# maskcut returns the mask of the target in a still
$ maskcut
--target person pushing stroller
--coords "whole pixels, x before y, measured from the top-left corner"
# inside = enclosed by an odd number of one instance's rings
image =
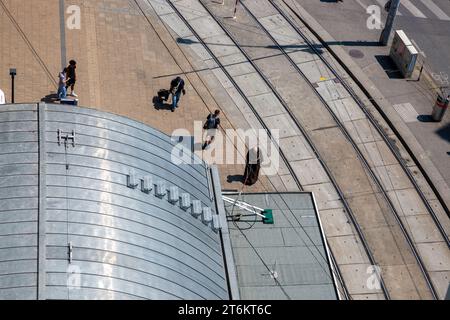
[[[185,84],[184,80],[180,77],[178,77],[171,81],[170,92],[172,95],[172,106],[171,110],[173,113],[177,107],[178,109],[178,104],[180,100],[181,96],[181,94],[186,95]]]

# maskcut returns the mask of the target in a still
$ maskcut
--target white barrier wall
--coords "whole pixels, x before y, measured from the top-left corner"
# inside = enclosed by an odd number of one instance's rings
[[[407,78],[411,77],[414,70],[415,66],[417,60],[418,52],[404,32],[401,30],[396,30],[391,48],[390,55],[404,77]]]

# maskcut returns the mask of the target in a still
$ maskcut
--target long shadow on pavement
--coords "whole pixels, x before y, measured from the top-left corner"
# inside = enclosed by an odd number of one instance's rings
[[[243,184],[244,180],[244,176],[242,175],[230,175],[227,177],[227,181],[228,183],[237,182],[242,182]]]
[[[375,57],[378,62],[386,73],[390,79],[403,79],[403,77],[400,71],[393,61],[389,56],[381,55],[376,55]]]
[[[41,99],[41,102],[49,103],[53,103],[57,101],[59,101],[58,95],[55,93],[51,93],[47,95]]]
[[[447,125],[440,129],[435,132],[440,136],[440,137],[448,142],[450,142],[450,124],[447,124]]]
[[[427,122],[434,122],[434,121],[431,116],[432,115],[419,115],[417,118],[418,121],[426,123]]]
[[[153,104],[155,109],[159,111],[160,110],[166,110],[170,111],[172,107],[172,105],[167,103],[161,102],[157,96],[156,95],[153,99]]]
[[[296,44],[294,45],[280,45],[281,48],[286,49],[298,49],[306,52],[318,54],[323,54],[323,50],[321,50],[325,47],[321,44],[313,44],[314,50],[307,44]],[[380,42],[368,41],[335,41],[331,42],[326,42],[327,46],[339,45],[340,46],[351,46],[355,47],[360,46],[367,46],[365,47],[374,46],[380,46]],[[255,48],[259,48],[278,49],[278,45],[266,45],[262,46],[260,45],[252,45],[240,44],[241,47]],[[176,41],[180,44],[184,44],[188,45],[201,43],[198,41],[196,41],[186,38],[177,37]],[[235,44],[225,44],[209,43],[205,42],[206,45],[225,46],[235,46]]]

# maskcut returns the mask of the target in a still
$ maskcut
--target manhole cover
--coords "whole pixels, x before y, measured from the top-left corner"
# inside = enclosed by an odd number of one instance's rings
[[[362,53],[360,50],[353,49],[349,51],[350,56],[354,58],[358,58],[359,59],[364,57],[363,51]]]

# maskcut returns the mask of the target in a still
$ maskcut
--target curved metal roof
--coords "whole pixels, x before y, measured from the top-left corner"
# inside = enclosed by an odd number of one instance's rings
[[[192,206],[186,210],[181,209],[181,196],[189,195],[189,205],[195,200],[201,204],[200,209],[210,208],[214,216],[216,209],[210,186],[208,167],[203,163],[190,165],[175,165],[171,160],[174,143],[168,136],[145,125],[123,117],[89,109],[42,104],[38,105],[6,105],[0,111],[0,299],[228,299],[228,293],[220,240],[211,223],[203,223],[201,214],[197,219],[192,214]],[[172,187],[173,196],[179,191],[178,201],[170,203],[168,190]],[[141,190],[146,176],[153,189],[148,192]],[[155,190],[160,183],[165,195],[157,198]]]

